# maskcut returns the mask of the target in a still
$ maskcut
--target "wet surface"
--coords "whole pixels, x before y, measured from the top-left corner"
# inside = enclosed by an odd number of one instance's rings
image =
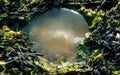
[[[30,33],[30,39],[35,42],[34,47],[33,45],[33,50],[34,50],[43,54],[44,54],[44,57],[48,59],[50,62],[54,62],[58,63],[60,60],[64,59],[71,62],[76,58],[76,46],[80,41],[84,39],[84,35],[87,31],[88,33],[88,25],[85,20],[82,16],[82,15],[77,12],[76,11],[64,8],[56,9],[58,8],[54,8],[41,15],[39,15],[32,20],[24,29],[23,27],[23,31]]]

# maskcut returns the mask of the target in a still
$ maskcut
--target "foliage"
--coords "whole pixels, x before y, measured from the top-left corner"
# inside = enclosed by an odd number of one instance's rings
[[[40,13],[42,13],[49,9],[51,7],[50,4],[51,2],[44,0],[0,0],[0,27],[4,26],[5,25],[9,26],[10,28],[15,29],[23,27],[29,22],[32,18],[33,17],[39,12]]]
[[[120,52],[120,29],[119,31],[120,25],[120,19],[119,21],[120,16],[118,15],[120,15],[119,10],[120,12],[119,6],[120,8],[120,4],[118,1],[118,4],[114,7],[113,7],[108,11],[96,11],[97,16],[93,18],[91,17],[87,17],[89,18],[87,19],[92,18],[91,23],[89,27],[90,27],[90,30],[92,27],[92,31],[91,29],[87,34],[86,32],[86,38],[84,42],[84,45],[77,51],[81,53],[83,52],[87,54],[89,53],[85,51],[89,51],[90,54],[89,55],[87,59],[86,60],[88,61],[86,61],[89,66],[93,68],[92,70],[92,74],[95,75],[103,75],[103,74],[107,75],[111,75],[111,74],[115,75],[119,75],[120,73],[119,74],[120,69],[119,65],[120,60],[119,56]],[[85,50],[80,49],[84,46],[84,47]],[[85,13],[88,14],[88,13],[89,12]],[[85,8],[84,11],[86,10]],[[104,15],[101,15],[102,14]]]
[[[74,72],[74,74],[78,74],[83,72],[86,74],[90,74],[91,68],[92,67],[90,67],[83,62],[77,63],[68,63],[66,66],[65,63],[61,63],[61,67],[59,67],[60,65],[49,64],[42,56],[42,55],[35,52],[31,49],[33,44],[34,43],[30,42],[29,37],[28,35],[23,33],[19,31],[14,31],[7,27],[8,26],[3,26],[0,30],[0,74],[11,75],[15,75],[15,74],[19,75],[23,74],[21,75],[27,74],[31,75],[42,74],[42,75],[47,74],[65,74],[69,73]]]
[[[42,55],[32,51],[32,44],[29,39],[29,35],[25,34],[22,32],[18,31],[14,31],[7,27],[8,26],[14,29],[15,28],[24,26],[33,17],[38,13],[42,13],[51,8],[51,0],[4,0],[0,0],[0,24],[2,28],[0,30],[0,70],[1,74],[10,75],[22,75],[26,74],[33,75],[43,74],[41,75],[52,74],[60,74],[67,75],[71,74],[75,75],[79,74],[92,75],[119,75],[120,73],[120,23],[120,19],[119,21],[120,13],[120,1],[116,0],[115,2],[117,2],[116,6],[110,9],[111,10],[101,7],[107,3],[107,0],[102,0],[105,1],[100,4],[99,8],[94,9],[90,8],[82,7],[78,11],[83,14],[85,17],[89,25],[89,30],[90,30],[87,34],[86,32],[86,37],[84,41],[80,43],[78,52],[77,53],[79,59],[83,59],[79,61],[81,62],[75,63],[70,63],[66,65],[65,63],[64,63],[60,65],[49,64],[47,61],[43,60]],[[110,0],[108,1],[112,1],[114,0]],[[6,26],[3,25],[8,25]]]
[[[33,70],[36,70],[37,63],[36,65],[35,62],[39,61],[40,54],[38,54],[32,51],[30,47],[31,47],[32,43],[30,43],[28,39],[28,35],[21,33],[23,32],[17,31],[16,32],[10,29],[6,26],[3,26],[1,30],[0,28],[0,70],[1,74],[9,74],[7,75],[12,74],[12,75],[15,74],[32,74],[30,73],[35,71]],[[39,66],[38,72],[41,72],[42,69],[43,68]],[[45,71],[44,69],[43,73]]]

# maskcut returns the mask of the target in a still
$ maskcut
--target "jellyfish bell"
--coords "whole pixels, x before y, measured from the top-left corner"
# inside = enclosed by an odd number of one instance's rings
[[[44,54],[47,56],[45,58],[52,62],[53,61],[57,61],[58,59],[63,57],[64,58],[69,61],[73,61],[76,57],[76,46],[75,44],[80,42],[80,41],[84,39],[84,35],[87,31],[88,33],[88,25],[86,21],[81,14],[71,9],[63,8],[53,8],[41,15],[38,15],[25,27],[23,29],[24,32],[28,32],[30,35],[30,39],[36,43],[33,46],[33,50]]]

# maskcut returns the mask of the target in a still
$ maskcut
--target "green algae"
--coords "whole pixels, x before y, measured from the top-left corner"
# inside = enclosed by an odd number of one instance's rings
[[[64,74],[62,75],[69,74],[73,74],[71,73],[77,74],[81,74],[82,71],[83,73],[87,75],[105,74],[111,75],[111,74],[107,72],[111,71],[112,75],[119,75],[120,73],[120,67],[118,63],[119,61],[119,38],[115,38],[116,34],[119,34],[120,28],[120,24],[119,20],[112,20],[111,21],[110,16],[107,21],[104,21],[103,19],[103,15],[104,17],[105,13],[100,11],[95,11],[91,9],[89,11],[82,7],[81,10],[82,8],[82,13],[86,16],[86,20],[87,20],[90,26],[91,31],[86,34],[86,40],[81,43],[80,44],[80,48],[77,53],[79,58],[84,58],[86,63],[84,65],[81,61],[77,64],[67,65],[60,68],[59,69],[55,67],[55,66],[39,60],[38,59],[39,54],[35,55],[34,54],[30,49],[31,45],[30,43],[25,41],[26,40],[29,38],[28,35],[25,35],[18,31],[19,32],[14,31],[9,28],[5,26],[4,27],[0,29],[0,72],[1,72],[0,74],[6,75],[21,74],[38,75],[39,74],[43,75],[56,74]],[[120,2],[117,3],[119,4],[115,6],[117,7],[113,7],[109,12],[108,10],[107,15],[112,16],[116,17],[115,12],[113,11],[119,12],[119,10],[118,6],[120,6]],[[101,34],[105,34],[97,30],[96,29],[96,28],[101,29],[103,28],[107,28],[108,33],[111,29],[115,31],[111,32],[104,36]],[[108,42],[106,43],[104,43],[107,39],[104,37],[111,33],[115,33],[114,32],[116,33],[112,36],[108,36],[111,37],[113,42],[106,41]],[[11,4],[7,1],[9,0],[0,0],[0,2],[4,2],[6,4],[4,4],[5,6]],[[101,28],[97,28],[101,25],[97,25],[102,21],[105,22]],[[1,21],[6,20],[3,18],[8,16],[5,15],[2,15],[0,18]],[[16,57],[18,57],[22,57],[26,59],[23,61],[18,60]],[[26,9],[26,6],[23,6],[23,10],[21,10],[27,12],[30,11]],[[115,53],[116,59],[112,58],[114,55],[110,55]],[[87,56],[86,50],[90,51],[90,52]],[[12,62],[10,59],[11,59],[17,62]],[[114,63],[110,61],[114,59]],[[21,66],[13,66],[16,64]],[[18,51],[18,56],[17,56],[13,56],[17,54]],[[5,53],[6,50],[9,53]],[[33,0],[33,5],[35,0]],[[103,27],[106,25],[107,25],[107,27]],[[99,41],[105,41],[103,42],[99,43],[101,42]],[[23,51],[20,51],[19,53],[19,49]],[[108,52],[103,52],[104,50]],[[28,52],[29,53],[24,53],[24,52]],[[115,45],[111,45],[111,43],[113,44]],[[19,61],[20,63],[16,63]],[[83,10],[87,10],[85,11],[84,12]],[[111,46],[109,47],[109,44]],[[34,64],[35,68],[33,66]],[[2,13],[5,14],[7,13]],[[26,62],[24,63],[21,62]],[[118,13],[117,15],[119,15]],[[7,21],[3,21],[5,22]],[[26,44],[27,42],[27,46]],[[13,63],[14,65],[12,65]],[[19,3],[18,4],[19,6]],[[91,13],[88,13],[89,12]],[[99,14],[101,15],[98,15]],[[2,25],[3,27],[3,24]],[[97,31],[99,32],[96,32]],[[27,54],[29,55],[26,55]],[[9,56],[6,56],[7,55]],[[21,55],[23,56],[20,56]],[[108,63],[109,62],[111,63]]]

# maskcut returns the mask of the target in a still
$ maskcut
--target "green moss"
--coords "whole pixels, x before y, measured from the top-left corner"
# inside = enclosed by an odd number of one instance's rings
[[[37,5],[39,2],[39,0],[31,0],[30,4],[35,5]]]
[[[92,10],[93,9],[86,9],[85,7],[81,7],[78,11],[84,16],[90,27],[93,20],[97,15],[97,12]]]
[[[32,51],[28,51],[30,50],[29,47],[31,45],[26,42],[26,39],[28,39],[28,36],[22,34],[21,32],[17,31],[17,32],[10,29],[6,26],[5,26],[1,29],[0,30],[0,47],[1,51],[0,55],[0,59],[4,59],[5,60],[0,60],[0,74],[6,75],[13,75],[14,71],[17,73],[21,72],[22,75],[24,73],[32,75],[44,74],[42,75],[49,74],[65,74],[68,72],[86,72],[90,71],[90,73],[93,69],[94,68],[101,68],[97,66],[101,66],[104,65],[105,61],[104,57],[108,54],[107,53],[105,54],[101,53],[101,49],[99,48],[95,48],[96,50],[93,49],[90,55],[87,59],[86,57],[87,55],[85,52],[86,49],[90,50],[89,49],[85,44],[85,41],[84,41],[80,43],[80,47],[77,53],[78,57],[81,58],[86,58],[85,65],[87,65],[83,68],[79,67],[84,65],[83,64],[81,61],[79,64],[69,65],[64,66],[61,68],[57,69],[56,66],[46,63],[48,62],[39,61],[37,57],[39,57],[40,56],[30,55]],[[26,0],[21,3],[20,2],[22,1],[19,1],[15,2],[15,7],[12,9],[17,9],[18,11],[14,10],[16,11],[10,10],[9,6],[8,8],[4,7],[10,4],[10,1],[8,0],[0,0],[0,2],[3,2],[3,8],[5,9],[4,12],[6,13],[1,13],[0,16],[0,21],[2,21],[6,22],[2,24],[6,24],[7,20],[3,18],[8,17],[9,17],[8,14],[9,10],[13,12],[20,12],[19,15],[22,15],[20,16],[15,16],[17,17],[21,20],[27,19],[25,20],[28,22],[30,21],[32,17],[30,16],[31,17],[22,16],[24,15],[29,12],[32,8],[28,6],[31,5],[33,6],[39,4],[40,0],[30,0],[30,4],[28,1],[28,4],[25,4]],[[89,29],[94,29],[97,27],[97,23],[99,23],[105,14],[105,12],[101,10],[99,11],[94,10],[90,9],[86,9],[85,7],[81,7],[79,10],[79,12],[83,14],[83,15],[86,19],[89,25]],[[12,55],[18,55],[16,56],[8,56],[8,58],[16,59],[19,55],[20,59],[19,57],[20,60],[22,57],[22,61],[24,59],[19,65],[20,66],[22,66],[22,69],[21,67],[17,68],[13,63],[8,66],[4,64],[9,63],[5,61],[9,59],[3,57],[8,53],[2,53],[4,52],[8,52],[9,55],[9,53]],[[110,64],[110,68],[112,72],[112,75],[119,75],[120,73],[120,67],[115,65],[111,65],[111,62]],[[108,21],[107,22],[107,28],[110,29],[111,27],[115,27],[112,25],[118,25],[118,27],[114,29],[117,31],[120,31],[120,21],[116,21],[115,24],[111,25],[110,20]],[[120,1],[119,1],[117,6],[113,8],[109,11],[107,11],[107,13],[108,15],[113,13],[118,7],[119,4],[120,6]],[[86,35],[86,38],[92,37],[94,38],[93,34],[92,32],[88,32]],[[20,49],[22,50],[21,52],[17,52],[18,50],[19,47],[23,47]],[[93,41],[98,42],[98,40],[94,40],[93,38]],[[26,13],[22,14],[21,12],[26,12]],[[33,64],[35,68],[33,70]],[[9,68],[6,68],[10,66],[13,66]],[[28,52],[26,53],[24,55],[24,52]],[[93,45],[89,44],[90,45],[89,47]],[[14,50],[15,49],[16,52],[15,53]],[[18,59],[16,60],[20,62]],[[12,14],[15,15],[17,14]],[[104,39],[103,37],[102,40]],[[107,61],[109,62],[108,59]],[[22,42],[21,40],[22,38]],[[9,74],[8,72],[9,70]],[[23,54],[20,54],[21,53]],[[10,61],[11,63],[11,60]],[[15,70],[12,70],[13,69]]]
[[[7,50],[10,51],[14,50],[14,48],[10,46],[9,47],[8,45]]]
[[[90,30],[91,29],[96,28],[98,26],[96,24],[101,21],[101,17],[97,16],[92,20],[90,27],[89,25]]]
[[[77,56],[80,58],[86,58],[86,52],[85,54],[86,47],[84,46],[84,42],[81,42],[80,45],[80,47],[78,51],[77,52]]]
[[[6,70],[6,65],[5,67],[6,62],[1,60],[0,63],[0,74],[4,74],[4,73]]]
[[[112,71],[112,75],[120,75],[120,70],[118,71]]]

